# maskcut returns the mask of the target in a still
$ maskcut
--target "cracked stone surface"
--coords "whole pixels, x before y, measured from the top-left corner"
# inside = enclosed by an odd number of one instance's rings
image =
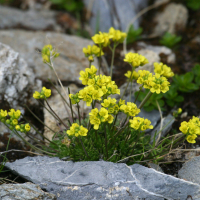
[[[6,166],[15,173],[32,182],[39,185],[43,189],[56,195],[58,200],[74,199],[78,200],[89,199],[102,199],[100,200],[109,199],[124,199],[129,200],[145,198],[147,200],[182,199],[180,200],[186,199],[190,194],[194,200],[200,199],[200,185],[189,182],[164,174],[153,169],[147,168],[138,164],[136,164],[129,166],[123,163],[116,163],[101,161],[76,162],[68,161],[63,161],[58,158],[50,158],[46,156],[39,156],[35,157],[29,157],[10,163],[6,163]]]
[[[51,32],[44,32],[40,31],[32,32],[34,31],[14,30],[8,30],[4,31],[0,31],[0,41],[8,45],[16,51],[19,52],[20,56],[25,59],[31,69],[32,68],[35,73],[35,76],[40,79],[48,82],[48,79],[55,80],[55,74],[50,69],[47,65],[42,62],[41,54],[37,51],[42,49],[44,45],[51,43],[57,49],[60,54],[60,56],[54,60],[54,66],[59,78],[62,80],[60,81],[75,82],[81,84],[81,82],[79,79],[80,75],[79,74],[81,70],[85,70],[85,68],[89,67],[89,63],[87,59],[82,51],[82,48],[93,44],[92,40],[84,39],[76,36],[72,36],[64,34]],[[94,64],[97,68],[98,66],[96,58]]]
[[[200,167],[199,169],[200,163],[200,156],[197,156],[193,158],[189,161],[183,164],[182,168],[179,170],[178,175],[179,178],[190,181],[194,183],[200,184]]]
[[[41,200],[56,200],[56,196],[52,194],[42,191],[40,187],[32,183],[26,182],[28,183],[20,184],[4,184],[0,185],[0,199],[3,200]]]

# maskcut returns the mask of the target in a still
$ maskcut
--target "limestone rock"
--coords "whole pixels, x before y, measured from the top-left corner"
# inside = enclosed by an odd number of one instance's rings
[[[109,28],[112,27],[125,31],[127,27],[131,21],[136,15],[139,11],[147,6],[148,2],[148,0],[138,1],[140,0],[128,0],[124,1],[118,0],[113,1],[107,0],[97,0],[99,1],[84,0],[84,3],[88,12],[91,12],[90,20],[90,24],[92,31],[93,35],[98,27],[98,30],[104,32],[108,32]],[[139,20],[141,19],[137,19],[134,23],[134,27],[137,28],[139,27]]]
[[[35,199],[42,200],[56,200],[56,196],[54,194],[50,194],[46,192],[42,191],[40,187],[32,183],[26,182],[28,183],[20,184],[4,184],[0,185],[0,199],[3,200],[37,200]]]
[[[178,177],[185,180],[190,181],[194,183],[200,184],[200,167],[199,169],[200,163],[200,156],[195,156],[197,157],[194,157],[190,160],[188,162],[184,163],[182,168],[180,169],[178,173]]]
[[[49,10],[40,10],[42,11],[32,10],[24,11],[17,9],[4,6],[0,6],[0,29],[23,28],[33,30],[55,30],[60,31],[62,30],[60,26],[58,25],[56,21],[56,17],[57,13],[53,11]]]
[[[82,48],[93,44],[92,40],[85,39],[75,36],[70,36],[65,34],[49,32],[39,32],[41,31],[34,32],[28,31],[30,32],[19,30],[9,30],[5,31],[0,31],[0,40],[6,44],[11,46],[15,50],[27,61],[29,67],[33,69],[36,75],[36,77],[45,81],[48,81],[48,79],[55,80],[56,78],[54,73],[50,69],[47,65],[42,62],[41,54],[36,50],[41,50],[44,45],[51,43],[57,49],[60,54],[60,56],[54,60],[54,66],[57,73],[59,77],[62,81],[72,82],[74,81],[80,84],[79,75],[80,71],[83,70],[89,66],[89,62],[82,52]],[[98,68],[97,60],[93,64]]]
[[[75,162],[69,161],[63,161],[58,158],[53,158],[37,156],[38,157],[29,157],[10,163],[6,163],[6,167],[23,177],[39,185],[43,189],[57,195],[58,200],[74,199],[78,200],[87,199],[110,199],[114,200],[121,199],[125,199],[130,200],[143,198],[147,200],[182,199],[187,199],[188,195],[192,196],[193,199],[196,200],[200,198],[200,185],[189,182],[164,174],[153,169],[147,168],[138,164],[136,164],[129,166],[123,163],[116,163],[101,161]]]
[[[170,3],[165,7],[164,11],[163,11],[159,13],[155,16],[154,21],[158,23],[157,24],[154,30],[152,35],[157,36],[161,36],[166,32],[168,32],[172,34],[176,33],[177,30],[183,30],[185,27],[187,23],[188,17],[188,11],[186,7],[182,4]]]

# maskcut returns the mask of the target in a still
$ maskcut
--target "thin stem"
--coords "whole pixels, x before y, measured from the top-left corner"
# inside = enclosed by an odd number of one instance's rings
[[[90,158],[88,155],[83,143],[81,138],[79,136],[79,141],[80,141],[83,149],[87,157]]]
[[[69,97],[70,107],[72,118],[72,122],[74,123],[73,110],[71,100]],[[70,88],[68,86],[68,94],[70,94]]]
[[[99,70],[98,74],[100,75],[100,71],[101,61],[101,55],[102,49],[102,45],[100,45],[100,50],[99,63]]]
[[[68,129],[69,128],[59,117],[53,110],[46,99],[45,100],[45,101],[50,109],[55,115],[64,126]]]
[[[50,130],[53,132],[55,132],[53,130],[44,123],[31,111],[27,105],[25,105],[25,106],[29,111],[36,119]],[[51,141],[40,133],[38,132],[41,136],[50,142],[51,142]],[[28,121],[24,116],[22,117],[27,121]],[[30,121],[29,123],[31,124]],[[35,128],[34,127],[34,129],[35,129]]]
[[[61,93],[54,85],[50,79],[48,79],[51,84],[56,90],[59,94],[64,102],[66,103],[69,108],[70,106],[68,102],[67,102]],[[71,118],[70,115],[69,110],[65,107],[68,114],[69,118]],[[74,114],[76,115],[75,111]],[[64,105],[65,105],[65,104],[64,103]]]
[[[22,115],[23,117],[31,126],[43,139],[45,139],[51,143],[52,143],[58,147],[58,145],[50,140],[39,132],[30,121],[28,121],[24,115]],[[49,128],[53,133],[55,132],[53,130]],[[45,125],[44,122],[43,124]]]
[[[126,87],[122,96],[121,98],[122,100],[124,96],[128,87],[130,82],[131,82],[129,78],[126,86]],[[132,70],[130,78],[131,76],[132,78],[132,76],[134,69],[132,66]]]
[[[150,90],[148,93],[141,103],[138,108],[141,109],[144,105],[149,99],[153,93],[152,94]]]
[[[139,95],[142,90],[144,83],[140,88],[139,86],[139,91],[135,99],[134,103],[136,103],[137,99],[138,99]]]
[[[78,113],[79,123],[81,126],[81,116],[80,115],[79,104],[77,102]]]
[[[112,50],[111,48],[112,54],[112,58],[111,63],[110,74],[111,80],[112,78],[113,68],[114,60],[115,50],[117,45],[115,42]]]
[[[105,127],[105,143],[106,153],[106,157],[107,155],[106,159],[108,159],[108,153],[107,142],[107,138],[106,127],[106,123],[104,127]]]

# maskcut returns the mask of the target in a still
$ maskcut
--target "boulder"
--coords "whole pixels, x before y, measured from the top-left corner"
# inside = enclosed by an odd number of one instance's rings
[[[178,177],[187,181],[190,181],[194,183],[200,184],[200,167],[199,169],[200,163],[200,156],[195,156],[197,157],[194,157],[187,162],[183,164],[182,168],[178,171]]]
[[[186,27],[187,21],[189,16],[187,8],[182,4],[170,3],[165,7],[163,11],[159,12],[155,17],[154,20],[157,24],[154,29],[153,32],[152,36],[161,36],[166,32],[170,32],[168,33],[175,34],[179,29],[179,31],[184,29]]]
[[[57,199],[55,195],[54,194],[50,194],[46,192],[42,191],[40,187],[32,183],[28,182],[27,183],[21,184],[4,184],[0,185],[0,199],[3,200],[37,200],[35,199],[42,200],[55,200]]]
[[[43,189],[56,195],[58,200],[74,199],[78,200],[87,199],[110,199],[114,200],[121,199],[125,199],[129,200],[142,198],[147,200],[182,199],[187,199],[188,196],[192,196],[193,199],[196,200],[200,198],[200,185],[179,179],[169,175],[164,174],[153,169],[147,168],[138,164],[136,164],[129,166],[123,163],[116,163],[101,161],[74,162],[70,161],[63,161],[56,157],[52,158],[45,156],[38,156],[36,157],[29,157],[10,163],[6,163],[6,166],[15,173],[18,174],[24,178],[37,184]]]
[[[36,77],[44,81],[48,81],[48,79],[55,80],[56,78],[54,73],[50,69],[47,65],[42,62],[41,54],[37,51],[40,51],[44,45],[51,43],[57,50],[60,54],[60,56],[54,60],[54,66],[57,73],[59,77],[62,81],[71,82],[76,82],[80,84],[82,83],[79,79],[79,74],[81,70],[85,70],[85,68],[89,67],[89,62],[82,52],[82,48],[94,44],[91,40],[81,38],[76,36],[72,36],[64,34],[51,32],[43,32],[37,31],[37,32],[18,30],[9,30],[5,31],[0,31],[0,40],[14,49],[15,51],[19,52],[20,56],[26,60],[29,68],[32,68],[35,73]],[[98,68],[97,62],[95,59],[94,65]]]
[[[148,2],[148,0],[138,1],[140,0],[128,0],[124,1],[118,0],[113,1],[107,0],[97,0],[99,1],[84,0],[84,5],[85,3],[86,8],[90,14],[90,26],[92,30],[92,34],[93,34],[97,31],[108,32],[109,28],[112,27],[119,29],[125,32],[127,28],[132,19],[136,16],[139,11],[147,6]],[[137,19],[134,23],[134,27],[137,28],[139,27],[139,23],[140,19]]]
[[[10,29],[21,28],[33,30],[47,30],[62,31],[62,28],[57,24],[56,20],[57,12],[49,10],[42,10],[40,11],[32,9],[27,11],[23,11],[18,9],[4,6],[0,6],[0,29]]]

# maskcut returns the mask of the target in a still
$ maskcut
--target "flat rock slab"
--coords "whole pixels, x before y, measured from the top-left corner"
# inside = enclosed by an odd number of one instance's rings
[[[55,47],[60,54],[60,56],[54,60],[54,66],[57,73],[59,77],[62,81],[75,82],[82,83],[79,79],[80,75],[79,74],[81,70],[85,70],[85,68],[89,67],[89,62],[82,51],[82,48],[94,44],[91,40],[81,38],[76,36],[72,36],[64,34],[59,33],[49,32],[35,31],[37,32],[18,30],[9,30],[5,31],[0,31],[0,41],[8,45],[16,51],[19,52],[20,56],[25,59],[28,64],[28,66],[34,70],[36,77],[45,81],[56,79],[54,74],[47,65],[42,62],[41,54],[39,52],[43,47],[45,45],[50,43]],[[96,60],[93,64],[98,68],[97,62]]]
[[[0,185],[0,199],[3,200],[37,200],[55,200],[57,199],[55,195],[54,194],[50,194],[41,190],[41,189],[39,186],[32,183],[26,182],[28,183],[20,184],[4,184]]]
[[[190,195],[194,199],[200,199],[200,185],[185,181],[159,172],[153,169],[147,168],[138,164],[136,164],[129,166],[123,163],[116,163],[101,161],[75,162],[69,161],[63,161],[56,157],[52,158],[45,156],[38,156],[36,157],[29,157],[10,163],[6,163],[6,167],[24,178],[37,184],[42,188],[49,192],[57,195],[57,199],[61,200],[72,199],[80,200],[87,199],[102,199],[100,200],[109,199],[124,199],[128,200],[139,199],[151,200],[178,199],[182,200],[187,198]]]
[[[33,30],[55,30],[60,31],[63,29],[57,24],[56,20],[57,12],[48,10],[44,10],[38,11],[35,10],[23,11],[19,9],[12,8],[4,6],[0,6],[0,29],[17,28],[23,28]]]
[[[189,161],[185,163],[184,163],[183,167],[179,170],[178,175],[178,177],[185,180],[190,181],[194,183],[200,184],[200,156],[197,156],[193,158]]]

